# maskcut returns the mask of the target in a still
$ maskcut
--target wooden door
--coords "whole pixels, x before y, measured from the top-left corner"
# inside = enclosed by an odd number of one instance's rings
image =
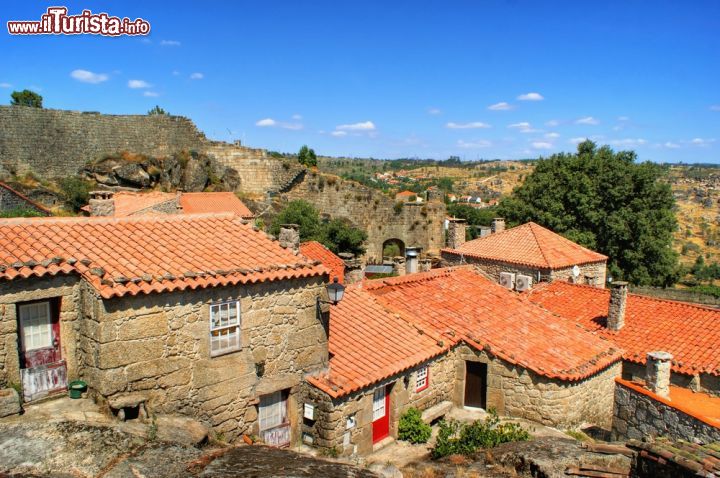
[[[19,333],[21,348],[21,367],[29,369],[58,362],[61,358],[59,319],[55,304],[49,301],[26,303],[18,306]]]
[[[487,405],[486,401],[487,391],[487,364],[478,362],[466,362],[465,394],[464,405],[468,407],[474,407],[486,409]]]
[[[376,389],[375,388],[373,399],[373,443],[376,443],[389,436],[390,412],[390,398],[389,387],[381,387]]]

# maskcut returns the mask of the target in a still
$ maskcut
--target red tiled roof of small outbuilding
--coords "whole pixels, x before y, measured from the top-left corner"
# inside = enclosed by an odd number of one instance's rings
[[[345,262],[322,244],[316,241],[309,241],[300,244],[299,248],[301,254],[311,259],[319,261],[327,268],[331,271],[330,278],[330,282],[337,278],[339,283],[343,283],[344,281]]]

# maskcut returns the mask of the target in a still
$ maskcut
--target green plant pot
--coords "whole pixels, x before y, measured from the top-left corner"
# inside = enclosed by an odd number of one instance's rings
[[[69,391],[69,395],[71,399],[80,399],[83,393],[87,390],[87,383],[81,380],[77,380],[69,383],[68,386]]]

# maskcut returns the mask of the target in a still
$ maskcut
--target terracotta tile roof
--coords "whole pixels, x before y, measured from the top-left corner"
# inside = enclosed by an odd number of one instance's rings
[[[396,193],[395,197],[406,197],[417,196],[417,193],[408,190],[404,190],[406,191],[403,191]]]
[[[142,192],[132,192],[123,191],[117,192],[113,195],[114,205],[114,217],[123,217],[145,212],[144,210],[151,208],[165,202],[177,200],[177,194],[158,191]]]
[[[232,212],[244,218],[251,218],[255,216],[244,203],[232,192],[196,192],[194,193],[182,193],[180,197],[180,204],[183,209],[183,213],[189,214],[200,213],[209,213]]]
[[[548,284],[540,284],[526,296],[529,300],[555,313],[578,323],[613,341],[621,348],[625,350],[624,359],[636,363],[645,364],[647,352],[659,350],[670,352],[673,356],[672,370],[686,374],[707,373],[720,376],[720,310],[680,302],[665,300],[628,293],[624,328],[618,331],[605,329],[610,295],[610,290],[555,281]]]
[[[229,285],[320,275],[328,272],[319,262],[310,261],[283,248],[233,214],[211,215],[185,215],[139,216],[123,218],[37,218],[0,220],[0,280],[76,272],[86,279],[104,298],[118,296]]]
[[[629,449],[638,450],[637,469],[645,469],[644,461],[657,462],[649,466],[649,470],[656,469],[664,476],[693,476],[711,478],[720,476],[720,443],[712,442],[703,444],[693,443],[684,440],[672,441],[664,437],[658,437],[653,440],[645,442],[634,439],[629,440],[626,445]]]
[[[441,338],[431,330],[423,331],[401,315],[386,308],[371,294],[356,286],[347,287],[343,300],[336,305],[331,307],[329,349],[331,355],[329,371],[321,375],[308,377],[308,381],[335,398],[343,396],[371,385],[424,362],[448,350],[451,344],[449,340]]]
[[[565,380],[578,380],[589,376],[620,360],[622,352],[611,342],[598,337],[583,328],[530,303],[515,293],[504,288],[467,266],[436,270],[399,277],[364,282],[365,289],[376,297],[385,307],[409,317],[422,327],[431,328],[448,338],[455,337],[478,349],[483,349],[507,361],[545,376]]]
[[[533,222],[530,222],[492,235],[466,242],[458,249],[443,249],[444,252],[478,258],[494,260],[548,269],[555,269],[608,260],[606,256],[585,248]]]
[[[36,209],[40,212],[48,216],[52,215],[50,210],[44,206],[32,200],[25,195],[14,189],[5,183],[0,182],[0,186],[14,195],[26,202],[32,207]]]
[[[720,397],[699,392],[695,392],[687,388],[671,385],[669,388],[669,399],[660,396],[647,389],[644,383],[626,380],[620,378],[616,378],[616,382],[630,389],[647,396],[666,405],[681,411],[712,426],[720,428]]]
[[[344,282],[345,262],[322,244],[316,241],[309,241],[300,244],[300,253],[310,259],[320,261],[331,272],[330,277],[330,281],[333,281],[337,276],[339,284]]]

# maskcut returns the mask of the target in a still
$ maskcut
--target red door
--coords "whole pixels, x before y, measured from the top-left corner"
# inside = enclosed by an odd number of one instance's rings
[[[61,360],[59,319],[55,304],[49,301],[45,301],[18,305],[18,315],[20,336],[22,368],[32,368],[53,363]]]
[[[389,436],[390,412],[390,398],[389,387],[381,387],[376,389],[375,388],[373,399],[373,443],[376,443]]]

